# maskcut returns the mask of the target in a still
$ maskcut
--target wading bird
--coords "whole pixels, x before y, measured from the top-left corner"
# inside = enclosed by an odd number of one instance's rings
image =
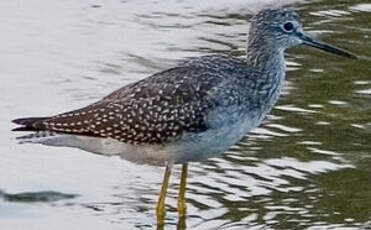
[[[186,216],[185,194],[188,162],[203,160],[212,157],[218,156],[238,141],[251,130],[259,125],[278,100],[285,78],[285,68],[284,53],[286,49],[303,44],[346,57],[355,58],[353,54],[310,37],[304,33],[299,15],[294,11],[283,9],[265,9],[256,14],[251,21],[246,58],[240,59],[225,55],[210,55],[191,59],[175,67],[155,74],[137,82],[124,86],[98,101],[83,108],[49,117],[25,118],[13,120],[14,123],[21,125],[15,131],[34,131],[39,132],[22,139],[52,145],[77,147],[92,152],[111,155],[118,154],[124,158],[135,162],[156,164],[166,166],[165,173],[156,211],[158,223],[162,225],[165,214],[165,200],[171,169],[174,164],[183,164],[178,200],[178,210],[180,217]]]

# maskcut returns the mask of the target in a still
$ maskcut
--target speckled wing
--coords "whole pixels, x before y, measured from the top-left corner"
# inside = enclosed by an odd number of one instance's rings
[[[214,92],[223,79],[212,70],[199,67],[195,67],[183,66],[174,68],[151,76],[138,82],[128,85],[120,89],[115,91],[98,102],[81,109],[69,112],[35,122],[33,126],[40,129],[68,133],[106,137],[110,137],[126,143],[135,144],[159,144],[171,141],[180,137],[186,132],[201,132],[207,129],[207,125],[205,121],[208,112],[213,105],[212,101]]]

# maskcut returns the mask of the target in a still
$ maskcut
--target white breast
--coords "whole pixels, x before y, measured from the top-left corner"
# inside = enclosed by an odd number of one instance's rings
[[[212,118],[214,122],[210,129],[202,133],[196,134],[186,134],[179,145],[175,143],[172,147],[173,151],[177,153],[174,159],[175,162],[196,161],[204,160],[211,157],[219,156],[231,146],[235,144],[240,140],[251,130],[259,125],[266,114],[259,114],[252,111],[248,112],[233,108],[223,108],[225,112],[218,112],[216,116]]]

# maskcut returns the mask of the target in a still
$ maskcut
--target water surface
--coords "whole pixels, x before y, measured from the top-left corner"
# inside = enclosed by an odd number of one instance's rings
[[[163,168],[135,165],[116,157],[108,158],[69,148],[55,148],[36,145],[19,145],[15,140],[16,134],[9,131],[13,126],[9,121],[15,117],[49,115],[80,107],[95,101],[115,89],[153,73],[170,67],[186,58],[213,53],[226,53],[243,57],[250,15],[268,5],[277,5],[276,1],[195,1],[116,1],[45,1],[3,1],[0,5],[1,32],[0,43],[0,97],[0,128],[0,229],[84,229],[156,229],[154,209],[162,180]],[[371,83],[370,60],[371,46],[370,37],[371,5],[367,0],[321,1],[288,1],[280,1],[280,6],[290,6],[302,15],[306,29],[330,42],[352,51],[360,56],[360,61],[348,60],[305,47],[291,49],[287,55],[288,70],[285,91],[278,104],[261,126],[228,151],[223,157],[190,165],[187,195],[188,210],[187,229],[366,229],[371,227]],[[164,229],[177,229],[176,200],[180,169],[175,167],[167,201],[168,215]]]

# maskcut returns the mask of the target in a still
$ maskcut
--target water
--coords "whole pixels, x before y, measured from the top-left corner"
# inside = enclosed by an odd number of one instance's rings
[[[55,148],[36,145],[18,145],[15,140],[16,134],[9,131],[13,126],[9,120],[26,115],[49,115],[80,107],[92,102],[123,85],[169,67],[188,57],[221,52],[241,56],[244,51],[248,20],[253,12],[267,5],[277,5],[276,1],[186,1],[145,1],[25,1],[1,1],[0,68],[1,72],[0,89],[0,128],[0,229],[142,229],[156,229],[154,209],[163,174],[163,168],[135,165],[115,157],[104,157],[69,148]],[[187,195],[188,212],[187,229],[371,229],[371,107],[370,36],[371,5],[368,0],[320,1],[288,1],[280,1],[280,5],[288,5],[299,11],[305,22],[306,29],[321,36],[324,40],[352,51],[361,57],[358,62],[337,57],[306,47],[291,49],[287,55],[288,67],[288,81],[283,96],[264,124],[231,149],[223,157],[190,165]],[[167,207],[168,213],[165,229],[177,229],[176,198],[181,168],[177,167],[172,175]]]

